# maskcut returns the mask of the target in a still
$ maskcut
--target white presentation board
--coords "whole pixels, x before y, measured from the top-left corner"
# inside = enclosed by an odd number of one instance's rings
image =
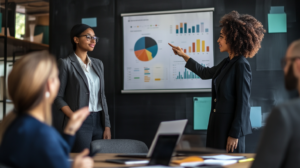
[[[123,16],[123,30],[124,40],[123,44],[124,50],[124,90],[139,90],[162,89],[166,90],[171,89],[211,89],[211,80],[203,80],[198,76],[189,70],[185,68],[186,62],[180,57],[174,54],[168,43],[182,47],[187,54],[205,67],[211,67],[214,65],[213,44],[213,11],[206,11],[204,12],[192,12],[180,13],[154,14],[135,16]]]

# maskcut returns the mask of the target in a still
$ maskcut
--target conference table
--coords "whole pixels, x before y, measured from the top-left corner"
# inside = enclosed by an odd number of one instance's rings
[[[144,165],[133,165],[135,166],[130,165],[126,165],[110,163],[105,162],[105,160],[110,159],[120,159],[120,157],[116,157],[117,154],[107,153],[98,153],[93,157],[94,161],[94,168],[99,168],[108,167],[106,168],[112,167],[110,168],[119,167],[131,167],[142,166],[146,166]],[[251,166],[252,162],[246,162],[242,163],[238,163],[230,165],[224,166],[226,168],[248,168]],[[226,153],[226,155],[241,156],[241,155],[246,157],[247,158],[251,158],[255,157],[255,154],[251,153],[237,154],[230,154]],[[69,157],[74,158],[77,154],[75,153],[71,153]],[[181,156],[179,157],[174,157],[171,159],[182,159],[186,157]],[[176,165],[172,164],[169,166],[178,166]],[[125,159],[127,158],[123,157],[121,158]],[[197,155],[200,156],[202,155]],[[134,158],[129,158],[132,159]],[[144,160],[143,158],[142,160]]]

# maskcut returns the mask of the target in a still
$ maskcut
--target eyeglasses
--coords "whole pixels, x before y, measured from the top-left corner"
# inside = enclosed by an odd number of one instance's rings
[[[96,42],[100,41],[98,40],[100,39],[96,36],[86,35],[80,35],[82,36],[77,36],[79,37],[86,36],[86,39],[89,41],[93,40],[92,39]]]
[[[286,65],[289,59],[291,62],[292,62],[296,60],[296,59],[300,59],[300,57],[298,56],[293,56],[295,57],[288,58],[284,57],[283,59],[282,57],[281,64],[281,65],[283,69]]]

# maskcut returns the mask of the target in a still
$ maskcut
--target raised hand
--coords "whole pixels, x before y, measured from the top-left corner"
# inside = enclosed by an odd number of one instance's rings
[[[173,51],[175,55],[178,55],[182,57],[182,59],[183,57],[186,62],[187,62],[190,57],[184,53],[183,49],[178,46],[175,46],[169,43],[168,43],[172,48]]]
[[[178,46],[173,46],[172,44],[168,43],[172,48],[173,51],[175,55],[184,56],[185,54],[183,50],[183,49]]]
[[[80,128],[83,122],[87,117],[90,114],[89,109],[88,107],[84,107],[80,109],[73,113],[64,131],[64,133],[71,135],[75,135],[76,131]]]

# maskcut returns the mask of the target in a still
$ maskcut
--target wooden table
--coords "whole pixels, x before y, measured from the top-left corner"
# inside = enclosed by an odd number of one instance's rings
[[[94,157],[94,168],[109,167],[133,167],[132,165],[125,165],[109,163],[105,162],[105,160],[110,159],[120,159],[121,157],[117,157],[115,156],[118,154],[104,154],[100,153],[95,156]],[[251,166],[252,162],[246,162],[242,163],[238,163],[226,166],[223,167],[227,168],[248,168]],[[227,155],[242,156],[240,155],[245,156],[248,158],[252,158],[256,155],[254,154],[246,153],[244,154],[229,154]],[[72,153],[71,153],[70,156],[72,158],[73,158],[78,154]],[[183,157],[175,157],[172,159],[181,159],[185,157]],[[136,166],[146,166],[144,165],[134,165],[134,167]],[[171,166],[176,166],[172,164],[171,164]],[[123,158],[125,158],[126,157],[122,157]],[[134,158],[129,158],[132,159]],[[145,159],[140,159],[143,160]]]

